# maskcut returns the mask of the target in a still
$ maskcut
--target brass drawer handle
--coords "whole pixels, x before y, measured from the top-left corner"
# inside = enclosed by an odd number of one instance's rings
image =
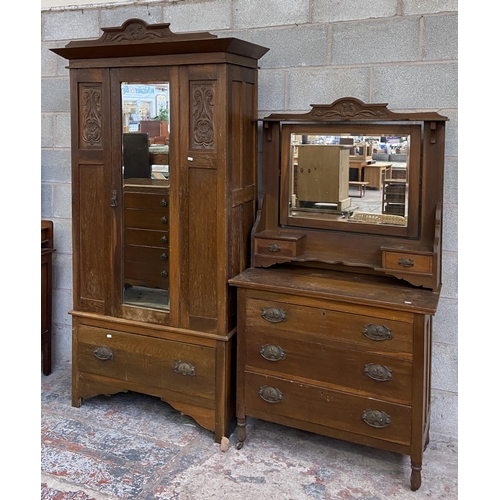
[[[285,311],[280,308],[270,307],[266,307],[262,309],[262,317],[266,320],[273,323],[277,323],[281,322],[286,321],[286,315]]]
[[[383,325],[372,324],[368,324],[364,326],[363,334],[368,338],[372,340],[379,341],[389,340],[392,339],[392,333],[390,329]]]
[[[392,380],[392,371],[387,367],[382,365],[378,365],[371,363],[365,365],[364,370],[364,374],[369,377],[376,381],[383,382]]]
[[[267,344],[261,347],[260,353],[265,360],[274,361],[279,361],[285,359],[285,353],[283,349],[279,346],[271,345]]]
[[[403,267],[410,267],[414,266],[414,260],[410,258],[401,258],[398,260],[398,264]]]
[[[191,364],[187,362],[179,361],[178,360],[175,364],[174,368],[174,372],[184,375],[195,376],[195,367]]]
[[[167,217],[163,216],[160,221],[163,224],[168,224],[168,221]]]
[[[362,418],[364,422],[372,427],[377,428],[384,428],[390,426],[392,423],[389,415],[384,412],[380,410],[373,410],[369,409],[364,411]]]
[[[259,396],[265,401],[272,404],[279,403],[283,402],[283,395],[279,389],[271,387],[265,385],[260,387],[259,392]]]
[[[160,257],[161,259],[161,260],[165,261],[169,258],[168,257],[166,253],[162,253]]]
[[[97,347],[94,351],[94,356],[98,359],[102,361],[104,361],[109,360],[113,358],[113,353],[111,349],[107,347]]]
[[[160,272],[162,278],[167,278],[168,276],[168,272],[166,270],[162,270],[161,273]]]
[[[281,246],[277,243],[273,243],[271,244],[267,247],[269,251],[273,252],[277,252],[281,251]]]
[[[160,202],[160,205],[163,206],[167,206],[168,202],[164,199],[163,198]]]
[[[162,242],[160,243],[166,244],[168,242],[168,238],[166,236],[162,236],[160,241]]]

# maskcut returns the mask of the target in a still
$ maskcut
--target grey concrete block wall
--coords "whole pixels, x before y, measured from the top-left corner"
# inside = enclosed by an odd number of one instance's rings
[[[330,103],[339,97],[354,96],[366,102],[387,102],[393,111],[437,111],[449,117],[446,134],[443,242],[443,286],[439,308],[434,319],[431,432],[457,438],[458,432],[458,235],[458,21],[458,0],[380,0],[376,2],[332,0],[273,0],[186,0],[146,1],[142,0],[87,6],[45,9],[41,11],[41,105],[41,215],[54,221],[56,253],[54,259],[54,337],[55,363],[71,360],[71,318],[68,312],[72,306],[71,179],[69,113],[69,82],[66,61],[49,51],[52,47],[65,45],[71,39],[100,37],[102,27],[121,25],[128,18],[137,17],[152,23],[169,21],[173,32],[209,31],[220,36],[234,36],[267,46],[271,50],[260,60],[259,87],[259,117],[274,112],[307,112],[312,104]]]

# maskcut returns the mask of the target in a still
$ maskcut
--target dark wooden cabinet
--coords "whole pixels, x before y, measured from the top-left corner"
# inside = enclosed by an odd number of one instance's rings
[[[44,375],[49,375],[52,371],[52,255],[55,251],[53,237],[53,222],[49,220],[41,220],[41,336],[42,358],[42,371]]]
[[[83,398],[123,391],[135,391],[158,396],[215,433],[216,441],[228,435],[235,404],[235,366],[236,294],[227,281],[250,264],[249,239],[256,212],[256,165],[257,61],[269,49],[234,38],[219,38],[208,33],[172,34],[168,24],[150,25],[139,19],[130,19],[118,28],[104,28],[100,39],[74,41],[52,51],[69,60],[71,94],[72,150],[73,274],[73,406],[80,406]],[[149,134],[145,143],[124,155],[124,136],[136,143],[134,134]],[[152,123],[160,113],[168,118],[160,135],[167,137],[160,149],[156,146],[158,128]]]
[[[253,265],[229,281],[238,291],[238,348],[237,395],[238,447],[247,439],[246,417],[250,416],[411,456],[411,490],[420,488],[423,452],[429,440],[431,373],[432,318],[437,309],[441,284],[441,231],[445,118],[435,113],[393,114],[383,105],[372,105],[347,97],[327,106],[315,105],[310,113],[303,115],[272,115],[263,121],[262,196],[257,219],[252,233]],[[339,176],[317,174],[332,167],[332,163],[304,165],[292,155],[297,142],[320,149],[333,148],[350,134],[352,143],[371,148],[381,140],[399,141],[408,151],[406,166],[409,176],[406,181],[392,181],[398,189],[377,191],[379,199],[352,198],[349,204],[333,199],[310,199],[303,203],[294,177],[301,168],[309,168],[322,193],[333,187],[337,192]],[[387,203],[403,205],[396,213],[388,213]],[[340,189],[347,189],[347,177]]]

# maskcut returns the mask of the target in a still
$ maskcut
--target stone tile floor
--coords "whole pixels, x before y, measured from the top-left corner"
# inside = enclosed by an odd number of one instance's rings
[[[150,500],[200,500],[211,499],[234,500],[317,500],[458,499],[458,446],[456,441],[433,436],[424,456],[421,488],[415,493],[409,487],[410,465],[409,457],[353,444],[249,418],[247,440],[241,450],[237,450],[235,431],[230,437],[229,450],[221,451],[220,445],[214,442],[212,434],[199,426],[189,417],[181,414],[159,399],[134,393],[118,394],[110,397],[100,396],[85,400],[80,408],[71,407],[71,365],[64,363],[54,367],[52,375],[41,377],[41,500],[109,500],[127,499]]]

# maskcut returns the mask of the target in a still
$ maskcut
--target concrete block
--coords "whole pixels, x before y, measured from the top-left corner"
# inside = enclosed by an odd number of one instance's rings
[[[61,57],[50,51],[50,48],[54,48],[60,45],[56,43],[41,43],[41,77],[53,76],[57,76],[58,59],[61,59]]]
[[[442,243],[443,247],[443,250],[450,251],[458,251],[458,205],[445,204],[443,208],[443,239]]]
[[[381,20],[346,23],[340,23],[333,26],[333,38],[332,65],[338,65],[369,64],[374,63],[413,61],[419,61],[419,35],[420,31],[418,18],[394,18],[387,20]]]
[[[458,299],[458,254],[455,252],[443,251],[442,262],[442,281],[441,298],[445,297],[453,299]]]
[[[456,345],[433,342],[432,349],[432,388],[453,392],[458,392],[458,348]]]
[[[54,228],[54,245],[57,250],[58,255],[63,254],[67,254],[71,255],[72,249],[72,223],[71,219],[59,218],[53,218]]]
[[[57,248],[57,252],[53,255],[53,287],[55,288],[71,290],[72,288],[72,260],[71,255],[62,253],[61,254]]]
[[[282,110],[286,109],[286,95],[285,91],[286,87],[286,72],[279,70],[266,70],[264,69],[259,71],[258,78],[258,101],[259,119],[266,115],[267,115],[269,111]]]
[[[445,156],[458,156],[458,109],[447,109],[438,111],[442,114],[450,119],[446,123],[445,150]]]
[[[164,3],[163,8],[163,22],[167,22],[171,23],[170,29],[175,33],[180,32],[207,31],[222,29],[232,29],[231,12],[231,0],[206,0],[201,2],[188,2]]]
[[[423,45],[423,60],[429,61],[432,60],[445,60],[449,59],[458,60],[458,15],[442,15],[440,16],[430,16],[424,18]]]
[[[69,99],[70,95],[69,90],[69,78],[50,78],[50,79],[41,79],[41,112],[70,112],[70,104]]]
[[[71,159],[70,150],[52,150],[42,149],[41,154],[41,178],[42,182],[62,182],[71,183]]]
[[[445,343],[457,346],[458,344],[458,301],[453,299],[441,298],[439,302],[438,308],[433,320],[433,338],[434,342]]]
[[[312,22],[332,22],[391,17],[396,16],[397,10],[398,0],[378,0],[375,2],[367,2],[364,0],[351,0],[347,2],[343,0],[311,0],[312,10]]]
[[[55,117],[55,114],[50,114],[42,113],[41,118],[41,147],[53,147],[54,143]]]
[[[71,185],[64,183],[56,183],[53,187],[53,211],[54,217],[71,218]]]
[[[265,0],[234,0],[233,5],[234,29],[248,28],[287,25],[298,25],[308,22],[309,14],[309,0],[295,0],[292,2],[284,0],[275,0],[271,1]]]
[[[73,308],[72,301],[72,289],[66,289],[54,288],[53,291],[53,323],[60,325],[71,325],[71,316],[67,313]],[[71,337],[71,332],[69,332],[69,336]],[[71,346],[70,351],[71,353]]]
[[[445,157],[444,185],[444,204],[458,204],[458,159],[454,157]]]
[[[71,354],[72,350],[71,344],[72,340],[72,332],[71,325],[67,325],[55,324],[52,333],[52,364],[54,366],[60,363],[64,363],[71,362],[72,356]]]
[[[402,0],[402,15],[414,15],[447,12],[454,12],[458,11],[458,0],[417,0],[419,1],[411,0]]]
[[[323,69],[294,69],[290,70],[289,84],[289,100],[288,109],[310,111],[310,104],[329,104],[339,98],[349,96],[355,97],[365,102],[370,102],[370,70],[367,68],[354,68],[344,69],[327,68]]]
[[[42,183],[41,186],[41,218],[51,219],[53,214],[52,209],[52,184]]]
[[[42,12],[42,41],[59,40],[67,40],[91,38],[99,38],[102,33],[99,27],[99,10],[95,9],[82,9],[75,10],[49,11]]]
[[[374,102],[390,102],[390,109],[425,109],[456,108],[458,104],[458,72],[456,63],[445,63],[441,64],[426,64],[383,66],[378,66],[373,69]]]
[[[104,6],[100,11],[100,27],[114,27],[121,26],[125,20],[133,18],[138,18],[143,20],[150,24],[163,23],[163,11],[161,5],[149,3],[145,5],[141,4],[119,6],[117,7],[110,5]]]
[[[303,26],[287,28],[259,30],[253,33],[252,38],[253,42],[271,49],[260,59],[259,63],[262,68],[272,68],[306,66],[324,66],[328,64],[328,30],[324,25],[317,26]]]
[[[431,422],[430,427],[431,433],[440,434],[455,438],[458,438],[458,394],[456,393],[432,389],[431,394]]]
[[[55,122],[54,147],[71,147],[71,137],[70,114],[68,113],[60,113],[55,115]]]

